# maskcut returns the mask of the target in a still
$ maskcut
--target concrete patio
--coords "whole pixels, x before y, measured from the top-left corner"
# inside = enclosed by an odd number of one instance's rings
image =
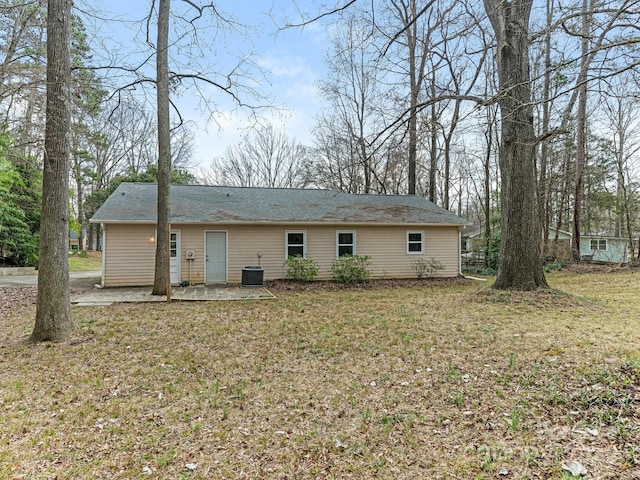
[[[151,295],[152,287],[97,288],[101,278],[101,272],[70,272],[71,303],[82,306],[110,305],[116,303],[166,302],[168,297]],[[242,287],[238,285],[196,285],[185,287],[173,287],[171,293],[171,301],[218,301],[271,299],[276,297],[264,287]],[[0,286],[37,286],[37,271],[35,275],[6,275],[0,276]]]
[[[254,300],[276,298],[273,294],[264,287],[250,288],[243,288],[238,286],[217,285],[213,286],[197,285],[186,287],[173,287],[171,293],[171,301],[219,301],[242,300]],[[71,302],[79,306],[109,305],[118,303],[167,302],[167,296],[151,295],[151,287],[130,287],[126,288],[115,288],[95,289],[84,291],[76,291],[71,293]]]

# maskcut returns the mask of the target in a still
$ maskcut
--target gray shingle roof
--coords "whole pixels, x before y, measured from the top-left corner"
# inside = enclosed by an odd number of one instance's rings
[[[242,223],[344,224],[376,224],[465,225],[470,224],[466,220],[418,196],[396,195],[351,194],[321,189],[281,189],[185,185],[171,185],[171,223]],[[157,185],[145,183],[122,183],[99,209],[91,219],[92,223],[156,223],[157,196]]]

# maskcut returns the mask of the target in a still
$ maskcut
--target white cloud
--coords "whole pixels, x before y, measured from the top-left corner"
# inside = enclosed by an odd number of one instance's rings
[[[313,74],[306,61],[303,57],[287,55],[281,56],[269,55],[271,56],[263,56],[258,65],[266,71],[267,75],[273,75],[279,77],[285,77],[294,78],[302,75],[307,76]]]

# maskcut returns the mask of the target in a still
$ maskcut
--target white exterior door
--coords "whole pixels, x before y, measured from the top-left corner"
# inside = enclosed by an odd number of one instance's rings
[[[178,285],[181,281],[181,274],[180,243],[180,231],[171,231],[170,236],[170,281],[172,285]]]
[[[206,232],[205,270],[206,274],[205,279],[206,283],[227,283],[227,236],[226,232]]]

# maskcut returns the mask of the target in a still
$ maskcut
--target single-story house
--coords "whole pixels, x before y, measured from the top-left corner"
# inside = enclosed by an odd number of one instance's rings
[[[580,236],[580,252],[581,258],[591,260],[595,262],[610,263],[629,263],[629,242],[627,238],[603,235],[586,234]]]
[[[365,255],[371,257],[370,269],[372,278],[416,278],[415,260],[438,260],[443,268],[437,272],[437,276],[452,277],[460,274],[460,231],[467,221],[421,197],[412,195],[388,195],[352,194],[320,189],[280,189],[191,185],[172,185],[170,195],[170,272],[173,285],[185,280],[193,284],[240,283],[245,266],[261,266],[265,280],[285,278],[287,257],[298,255],[316,260],[320,279],[331,279],[330,266],[334,259],[345,254]],[[104,287],[127,286],[144,286],[153,284],[156,234],[157,185],[142,183],[122,183],[98,210],[90,221],[101,224],[103,235],[103,263],[102,282]]]
[[[627,263],[629,260],[629,241],[625,238],[601,234],[584,234],[580,236],[580,255],[582,259],[596,262],[607,263]],[[556,256],[569,259],[571,256],[571,246],[573,235],[570,231],[557,230],[557,238],[558,236]],[[547,245],[547,249],[550,250],[552,246],[551,242],[556,236],[556,228],[549,228],[549,237],[550,241]]]

